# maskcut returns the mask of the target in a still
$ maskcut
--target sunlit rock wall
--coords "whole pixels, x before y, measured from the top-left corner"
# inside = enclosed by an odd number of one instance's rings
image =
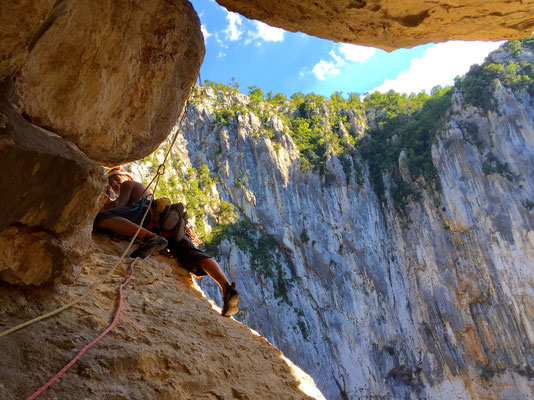
[[[256,255],[242,249],[230,238],[221,241],[219,260],[241,292],[241,311],[237,316],[278,346],[291,359],[311,374],[328,398],[409,398],[426,399],[459,398],[524,399],[532,397],[534,352],[534,181],[534,106],[526,92],[516,93],[498,86],[494,95],[498,103],[498,112],[486,112],[465,104],[458,92],[453,97],[451,111],[431,152],[443,186],[441,193],[424,192],[420,200],[408,204],[406,215],[396,211],[390,198],[381,208],[365,173],[361,185],[346,176],[337,157],[330,157],[324,175],[300,172],[297,149],[277,116],[268,117],[278,144],[257,134],[262,124],[256,114],[244,112],[226,126],[216,123],[214,112],[216,94],[208,88],[202,104],[190,108],[183,136],[179,137],[175,160],[184,167],[206,163],[219,179],[217,188],[221,196],[235,205],[242,214],[259,224],[259,231],[249,235],[275,238],[270,250],[258,256],[272,269],[252,268]],[[482,145],[474,146],[462,128],[467,120],[477,124]],[[490,151],[499,162],[509,164],[509,175],[486,169]],[[218,289],[207,278],[202,285],[217,299]],[[367,122],[353,118],[353,129],[359,131]],[[236,94],[231,102],[249,102],[245,96]]]
[[[135,265],[132,279],[124,289],[121,317],[112,331],[87,352],[58,380],[38,397],[45,399],[120,399],[204,399],[215,398],[324,400],[311,378],[285,359],[280,351],[242,324],[221,316],[193,286],[189,275],[177,269],[175,260],[154,256]],[[68,310],[1,338],[0,346],[4,367],[0,368],[0,399],[5,400],[27,398],[64,366],[73,356],[107,327],[116,304],[118,286],[125,279],[129,260],[116,268],[115,273],[86,299]],[[33,289],[0,285],[0,331],[59,307],[84,292],[116,264],[127,243],[112,243],[106,235],[95,235],[93,244],[90,239],[79,245],[94,247],[91,256],[79,262],[77,279],[73,282]]]
[[[57,2],[44,21],[30,21],[20,15],[31,14],[27,8],[10,6],[4,15],[12,21],[20,22],[18,29],[24,31],[27,25],[41,24],[41,28],[32,36],[24,39],[5,34],[6,51],[17,52],[10,48],[23,49],[6,62],[5,72],[16,72],[16,101],[22,112],[29,116],[34,123],[52,130],[77,145],[90,158],[109,165],[134,160],[152,152],[169,133],[183,107],[191,86],[198,74],[205,50],[198,17],[188,0],[170,2],[155,0],[140,4],[129,1],[86,2],[68,1]],[[14,71],[11,65],[16,62],[20,69]]]
[[[331,0],[327,1],[281,0],[216,0],[231,11],[240,13],[248,18],[260,20],[272,26],[276,26],[294,32],[298,31],[336,41],[348,42],[391,50],[402,47],[410,47],[425,43],[452,40],[496,40],[526,37],[534,28],[534,4],[530,2],[518,2],[470,0],[455,4],[442,1],[438,2],[381,0]]]

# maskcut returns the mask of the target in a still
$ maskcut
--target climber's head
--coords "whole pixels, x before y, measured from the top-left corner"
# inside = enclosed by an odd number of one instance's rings
[[[133,180],[133,177],[125,170],[124,169],[117,167],[109,169],[106,173],[108,180],[108,185],[111,190],[116,194],[118,194],[120,190],[120,186],[124,181],[129,180]]]

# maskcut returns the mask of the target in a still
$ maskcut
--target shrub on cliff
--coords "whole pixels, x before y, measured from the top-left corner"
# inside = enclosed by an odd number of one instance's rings
[[[534,34],[521,40],[514,40],[506,42],[497,52],[506,52],[507,56],[504,63],[498,63],[494,61],[491,54],[482,65],[473,65],[465,76],[456,78],[455,85],[464,95],[464,101],[472,105],[480,108],[486,111],[496,111],[497,104],[493,95],[496,85],[500,84],[511,89],[516,93],[526,89],[531,96],[534,96],[534,66],[529,62],[521,60],[521,48],[534,49]]]
[[[383,200],[385,195],[385,188],[383,178],[384,172],[390,172],[392,176],[393,190],[392,195],[396,206],[399,210],[403,211],[409,198],[418,196],[417,190],[402,179],[398,164],[401,151],[405,152],[408,169],[413,181],[422,176],[428,185],[435,190],[440,188],[439,178],[435,167],[432,162],[431,149],[432,144],[450,106],[452,92],[450,88],[437,87],[432,90],[430,95],[423,93],[408,96],[392,92],[385,94],[373,94],[373,98],[368,101],[368,110],[383,110],[376,118],[376,126],[370,129],[367,135],[358,142],[356,146],[369,167],[369,176],[373,189],[379,199]]]

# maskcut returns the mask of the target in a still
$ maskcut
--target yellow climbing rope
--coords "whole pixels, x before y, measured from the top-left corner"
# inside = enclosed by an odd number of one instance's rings
[[[126,255],[137,237],[148,213],[150,211],[154,196],[151,196],[149,205],[143,216],[138,229],[119,259],[106,275],[92,285],[90,287],[86,292],[74,300],[54,310],[27,321],[0,333],[0,338],[23,328],[41,320],[48,318],[68,309],[89,296],[105,281],[111,276],[116,268]],[[189,98],[191,95],[191,91],[190,93],[183,111],[177,123],[174,128],[174,135],[169,148],[166,153],[163,161],[159,166],[155,175],[147,186],[148,189],[155,181],[155,183],[153,192],[156,193],[160,178],[165,172],[165,164],[178,136],[182,124],[189,108]]]

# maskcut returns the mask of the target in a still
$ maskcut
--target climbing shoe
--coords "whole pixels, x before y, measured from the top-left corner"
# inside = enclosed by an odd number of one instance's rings
[[[135,250],[130,254],[130,258],[136,258],[138,257],[144,259],[150,256],[153,252],[162,250],[166,247],[168,243],[166,239],[160,236],[155,237],[151,237],[147,239]]]
[[[230,284],[226,283],[225,290],[223,294],[223,307],[221,312],[221,316],[228,317],[237,313],[239,308],[239,295],[235,287],[235,281]]]

